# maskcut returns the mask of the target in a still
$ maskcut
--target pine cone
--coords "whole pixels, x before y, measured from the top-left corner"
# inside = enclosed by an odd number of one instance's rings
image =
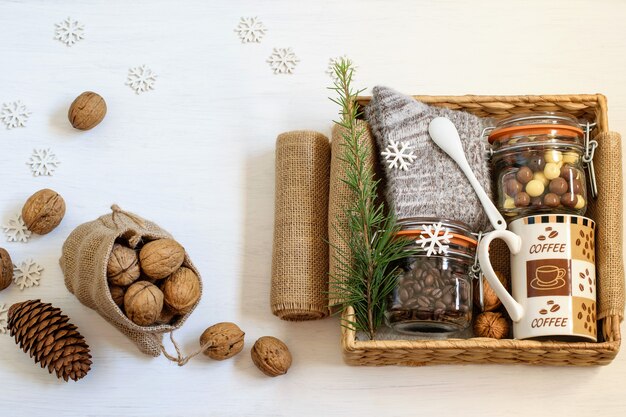
[[[57,308],[48,303],[43,303],[39,300],[31,300],[14,304],[10,308],[8,314],[8,327],[11,336],[15,336],[16,343],[35,360],[35,363],[40,363],[42,368],[47,367],[50,374],[54,369],[58,378],[62,378],[67,382],[70,378],[75,381],[84,377],[88,372],[92,363],[89,348],[81,334],[77,331],[77,327],[70,323],[68,318]]]

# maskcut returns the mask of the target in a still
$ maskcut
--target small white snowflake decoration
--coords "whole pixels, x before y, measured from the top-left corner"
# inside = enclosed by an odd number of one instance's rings
[[[447,253],[449,247],[450,239],[453,237],[449,230],[443,226],[441,222],[433,225],[422,225],[423,232],[416,241],[416,243],[421,245],[421,248],[427,248],[427,256]]]
[[[54,172],[60,163],[55,154],[49,149],[34,149],[33,153],[28,162],[27,162],[34,176],[52,176]]]
[[[55,24],[55,38],[68,46],[72,46],[77,42],[83,39],[85,34],[84,31],[84,26],[83,24],[68,17],[68,18],[63,21],[59,23]]]
[[[7,333],[8,329],[8,310],[9,310],[6,304],[0,304],[0,333],[4,334]]]
[[[31,235],[31,231],[28,229],[23,220],[21,214],[15,214],[4,224],[2,226],[7,237],[7,241],[12,242],[18,242],[27,243]]]
[[[291,48],[274,48],[272,53],[267,60],[271,68],[275,74],[291,74],[295,68],[299,60],[292,50]]]
[[[0,113],[0,119],[5,125],[7,129],[12,129],[18,127],[24,127],[31,113],[30,113],[26,107],[20,100],[9,103],[4,103],[2,109]]]
[[[41,273],[44,268],[31,259],[29,259],[17,265],[14,266],[14,275],[13,279],[15,284],[22,290],[25,288],[29,288],[34,286],[38,286],[41,277]]]
[[[329,59],[329,63],[326,72],[333,81],[337,81],[337,75],[335,71],[335,65],[343,60],[350,64],[354,74],[355,71],[357,67],[354,64],[352,60],[345,55],[341,55],[343,56],[334,57]]]
[[[265,34],[266,30],[267,30],[263,23],[256,17],[241,17],[240,21],[235,29],[242,43],[252,43],[254,42],[259,43]]]
[[[154,89],[154,84],[156,81],[157,74],[154,73],[150,68],[145,65],[142,65],[138,67],[130,68],[126,84],[130,86],[134,90],[136,94],[138,94],[149,91]]]
[[[411,151],[411,145],[404,143],[400,144],[396,141],[390,140],[388,146],[381,154],[388,163],[388,167],[408,171],[409,166],[417,157],[413,151]]]

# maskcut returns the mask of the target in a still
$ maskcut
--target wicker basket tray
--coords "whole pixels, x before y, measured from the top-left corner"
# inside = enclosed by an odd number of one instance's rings
[[[483,338],[444,340],[398,340],[380,341],[358,340],[355,332],[343,326],[342,331],[342,346],[344,358],[347,364],[372,366],[395,365],[416,366],[461,363],[519,363],[549,365],[568,365],[583,366],[609,364],[618,353],[621,339],[620,330],[620,321],[623,316],[623,310],[616,312],[619,308],[599,321],[602,337],[598,343],[547,342],[519,340],[498,340]],[[432,105],[467,111],[479,116],[501,118],[514,114],[531,111],[557,111],[570,114],[597,124],[594,134],[608,131],[607,104],[604,95],[516,96],[414,96],[418,100]],[[614,229],[615,225],[603,224],[603,220],[619,221],[619,233],[615,233],[614,250],[611,254],[611,261],[622,266],[621,184],[619,195],[608,207],[603,207],[603,218],[595,218],[598,228]],[[608,170],[609,166],[621,168],[621,155],[619,151],[609,163],[595,165],[598,181],[602,180],[604,170]],[[624,285],[623,272],[612,280],[614,285]],[[369,102],[370,97],[362,97],[357,101],[363,106]],[[597,210],[590,201],[589,216],[593,217]],[[597,261],[607,255],[601,250],[597,250]],[[349,319],[352,312],[349,308],[344,314],[344,319]],[[598,276],[598,286],[602,286],[602,277]],[[608,247],[598,242],[598,249]],[[621,183],[621,170],[618,177]]]

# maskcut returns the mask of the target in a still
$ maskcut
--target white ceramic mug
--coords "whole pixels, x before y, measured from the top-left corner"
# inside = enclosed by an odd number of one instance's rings
[[[485,235],[479,244],[478,251],[480,264],[483,274],[502,302],[513,321],[513,334],[515,339],[541,338],[597,340],[596,307],[595,242],[595,222],[580,215],[535,215],[516,219],[509,224],[509,230],[496,230]],[[496,276],[489,258],[489,246],[492,240],[498,238],[504,240],[511,251],[511,278],[512,296],[507,291]]]

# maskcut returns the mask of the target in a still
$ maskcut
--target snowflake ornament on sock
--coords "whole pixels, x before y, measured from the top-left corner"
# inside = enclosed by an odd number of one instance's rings
[[[292,50],[291,48],[274,48],[272,53],[267,60],[271,68],[275,74],[292,74],[299,60]]]
[[[52,176],[57,167],[60,163],[55,154],[49,149],[35,149],[32,155],[27,163],[29,165],[34,177],[41,176]]]
[[[68,17],[68,18],[61,22],[56,24],[55,34],[55,38],[68,46],[72,46],[73,45],[84,38],[84,26],[83,24]]]
[[[411,145],[404,143],[400,144],[396,141],[390,140],[388,146],[381,154],[388,163],[388,167],[408,171],[409,167],[417,157],[411,149]]]
[[[7,237],[7,241],[12,242],[18,242],[27,243],[31,235],[31,231],[28,229],[23,220],[21,214],[15,214],[4,224],[2,226]]]
[[[259,43],[265,34],[266,30],[267,30],[263,23],[256,17],[241,17],[240,21],[235,29],[242,43]]]
[[[29,259],[14,266],[14,275],[13,279],[15,284],[22,290],[25,288],[29,288],[34,286],[38,286],[41,276],[41,274],[44,268],[31,259]]]
[[[358,67],[354,65],[354,62],[344,54],[344,55],[336,57],[330,58],[328,66],[326,72],[335,83],[338,79],[335,70],[335,66],[343,60],[350,64],[354,75],[354,73]]]
[[[453,236],[450,232],[449,229],[444,227],[441,222],[431,225],[422,225],[422,233],[416,241],[416,243],[421,245],[421,248],[427,249],[426,257],[427,256],[444,254],[448,252],[450,240]]]
[[[6,304],[0,304],[0,333],[5,334],[7,333],[8,321],[8,311],[9,309]]]
[[[138,94],[152,90],[154,90],[154,85],[156,81],[157,75],[150,68],[145,65],[142,65],[138,67],[130,68],[129,71],[126,84]]]
[[[4,103],[2,109],[0,113],[0,119],[5,125],[7,129],[12,129],[18,127],[24,127],[31,113],[30,113],[26,107],[20,100],[9,103]]]

